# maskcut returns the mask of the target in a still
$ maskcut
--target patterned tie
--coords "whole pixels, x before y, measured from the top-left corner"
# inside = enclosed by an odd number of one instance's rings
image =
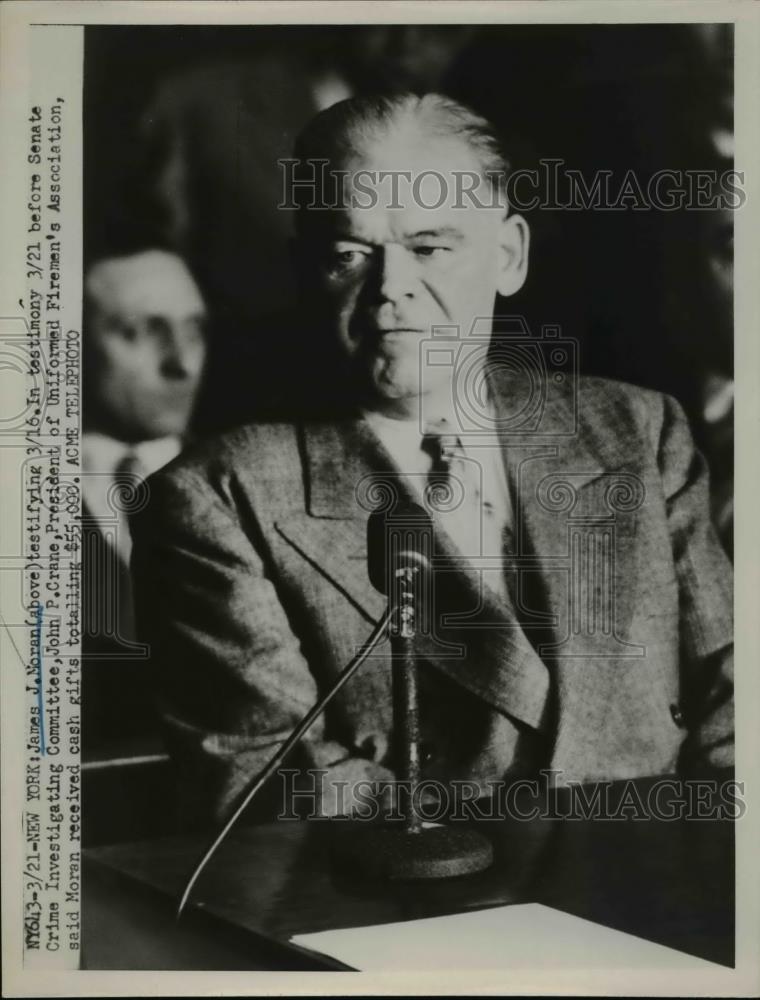
[[[478,458],[466,455],[460,438],[444,420],[427,427],[421,443],[422,450],[432,459],[426,494],[427,505],[462,553],[473,562],[490,556],[491,562],[480,562],[479,567],[483,579],[496,594],[504,598],[507,592],[502,560],[507,536],[507,526],[501,523],[493,503],[484,494],[484,470]],[[481,448],[480,455],[485,459],[485,453]]]
[[[444,422],[428,427],[422,441],[422,448],[431,459],[426,498],[429,507],[464,555],[475,559],[482,554],[481,533],[481,471],[477,462],[466,457],[459,436]]]

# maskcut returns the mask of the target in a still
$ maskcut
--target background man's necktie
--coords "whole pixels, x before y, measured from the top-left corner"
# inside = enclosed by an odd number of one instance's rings
[[[131,581],[129,566],[132,546],[128,519],[129,513],[145,502],[144,483],[147,470],[135,452],[131,449],[119,461],[111,474],[92,472],[91,476],[101,497],[100,514],[94,519],[90,514],[90,521],[97,520],[97,531],[86,536],[91,540],[82,558],[88,560],[87,576],[91,583],[90,605],[87,614],[90,633],[95,636],[116,638],[130,643],[136,639]]]
[[[117,465],[114,471],[115,491],[114,495],[115,505],[118,509],[118,550],[122,557],[128,564],[131,554],[131,536],[129,528],[128,516],[129,512],[139,505],[139,496],[144,488],[144,481],[147,476],[147,470],[144,464],[134,450],[129,450]]]

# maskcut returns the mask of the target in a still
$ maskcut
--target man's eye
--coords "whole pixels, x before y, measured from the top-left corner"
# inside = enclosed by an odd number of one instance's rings
[[[141,331],[137,324],[114,319],[110,325],[111,332],[117,337],[127,342],[131,343],[136,342],[140,335]]]
[[[441,258],[450,251],[450,248],[442,246],[430,246],[422,245],[414,248],[414,252],[418,257],[433,258]]]
[[[368,259],[369,255],[366,251],[356,249],[334,250],[329,259],[329,265],[331,269],[346,270],[361,266]]]

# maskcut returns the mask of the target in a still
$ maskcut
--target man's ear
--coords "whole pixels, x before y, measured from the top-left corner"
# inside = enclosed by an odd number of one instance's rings
[[[522,216],[516,214],[503,217],[500,224],[499,237],[497,291],[502,296],[514,295],[523,285],[527,277],[529,242],[529,228]]]

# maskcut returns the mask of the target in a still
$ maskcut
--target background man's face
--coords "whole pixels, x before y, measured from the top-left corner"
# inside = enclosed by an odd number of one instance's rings
[[[430,337],[434,327],[456,327],[465,338],[478,318],[492,316],[496,292],[503,210],[475,206],[467,197],[458,199],[467,206],[458,208],[454,171],[477,171],[478,163],[466,144],[457,138],[391,136],[345,165],[354,177],[357,171],[410,171],[413,179],[426,171],[436,171],[443,177],[443,184],[429,174],[418,188],[401,179],[395,208],[388,179],[376,185],[377,205],[371,208],[351,207],[323,215],[316,244],[318,283],[326,297],[330,324],[350,365],[352,377],[369,392],[369,402],[389,411],[410,412],[421,394],[421,342]],[[448,390],[453,370],[446,365],[424,372],[425,391]],[[484,181],[477,190],[481,202],[488,204],[492,194]]]
[[[132,443],[172,435],[182,435],[186,431],[198,391],[206,356],[204,329],[205,308],[196,284],[180,258],[161,251],[148,251],[130,256],[103,260],[90,269],[86,282],[88,321],[85,341],[87,409],[85,415],[88,427]]]

